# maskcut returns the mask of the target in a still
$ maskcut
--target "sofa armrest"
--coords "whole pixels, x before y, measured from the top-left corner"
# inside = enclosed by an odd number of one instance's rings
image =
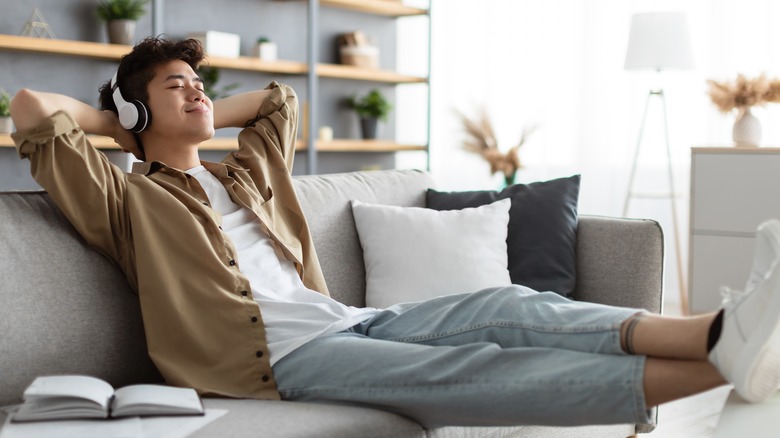
[[[579,216],[577,234],[577,278],[574,299],[579,300],[625,307],[643,308],[656,313],[661,313],[663,282],[664,250],[664,238],[662,229],[656,221],[592,216]]]

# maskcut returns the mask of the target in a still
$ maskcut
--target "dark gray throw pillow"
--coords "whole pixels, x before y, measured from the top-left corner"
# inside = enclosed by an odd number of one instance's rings
[[[511,199],[511,203],[507,242],[508,254],[508,267],[512,282],[540,291],[552,291],[570,298],[574,292],[576,276],[576,255],[575,251],[578,201],[580,182],[580,174],[569,177],[527,184],[515,184],[499,192],[492,191],[442,192],[429,189],[426,195],[426,207],[437,210],[455,210],[483,205],[507,198]]]

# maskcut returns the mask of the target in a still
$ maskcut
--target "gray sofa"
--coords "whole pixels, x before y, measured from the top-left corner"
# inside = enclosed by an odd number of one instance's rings
[[[110,262],[86,246],[44,192],[0,193],[0,394],[0,406],[18,403],[25,387],[38,375],[75,373],[99,376],[116,386],[162,380],[147,355],[138,304],[119,271]],[[228,409],[228,413],[192,435],[198,437],[603,437],[624,437],[652,430],[652,425],[621,425],[562,428],[532,426],[485,428],[446,427],[427,431],[407,418],[372,409],[309,403],[206,398],[206,408]],[[424,206],[425,190],[433,184],[426,172],[394,170],[296,177],[297,189],[309,221],[328,285],[335,298],[351,305],[364,306],[365,276],[362,253],[349,205],[350,200],[408,206]],[[584,216],[578,220],[576,299],[660,311],[662,283],[663,236],[657,222]],[[0,411],[0,426],[6,420]]]

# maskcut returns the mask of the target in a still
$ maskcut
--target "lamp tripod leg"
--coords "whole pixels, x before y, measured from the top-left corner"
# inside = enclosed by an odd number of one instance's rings
[[[622,217],[626,217],[628,213],[628,209],[633,190],[634,178],[635,178],[643,133],[646,122],[650,100],[654,92],[650,91],[647,96],[642,120],[637,140],[630,174],[629,178],[628,187],[623,207]]]
[[[668,131],[667,113],[666,108],[665,97],[662,90],[660,94],[662,105],[667,158],[667,169],[669,181],[669,196],[671,204],[675,248],[677,267],[677,272],[681,311],[683,315],[688,315],[688,299],[687,288],[684,279],[684,275],[682,259],[682,252],[680,242],[680,236],[678,218],[676,205],[675,186],[673,174],[672,157]]]

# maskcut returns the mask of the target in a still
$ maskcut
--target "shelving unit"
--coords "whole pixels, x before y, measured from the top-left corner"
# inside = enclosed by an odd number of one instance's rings
[[[320,0],[320,4],[324,6],[352,10],[360,12],[396,17],[425,15],[429,12],[425,9],[410,7],[405,5],[399,1],[387,0]]]
[[[283,75],[306,76],[309,82],[308,99],[311,108],[317,108],[317,79],[324,78],[354,81],[362,81],[393,85],[408,84],[428,84],[428,77],[408,75],[386,69],[370,69],[344,65],[316,62],[316,50],[312,50],[306,62],[283,60],[268,62],[255,57],[224,58],[220,57],[208,57],[208,65],[226,69]],[[0,51],[9,51],[70,56],[111,61],[119,61],[122,56],[132,50],[131,46],[72,40],[46,39],[0,34]],[[316,41],[320,6],[341,9],[394,18],[428,15],[430,10],[407,6],[396,0],[309,0],[309,41]],[[307,173],[316,173],[316,152],[373,152],[428,151],[427,144],[400,144],[394,141],[382,140],[336,139],[329,142],[316,141],[312,139],[299,139],[296,151],[307,151]],[[229,150],[237,147],[236,138],[217,138],[204,143],[205,150]],[[153,0],[155,32],[160,33],[161,13],[164,0]],[[112,139],[103,137],[93,137],[94,144],[101,149],[118,149]],[[304,121],[308,124],[301,132],[316,132],[316,113]],[[14,147],[9,135],[0,135],[0,147]]]

